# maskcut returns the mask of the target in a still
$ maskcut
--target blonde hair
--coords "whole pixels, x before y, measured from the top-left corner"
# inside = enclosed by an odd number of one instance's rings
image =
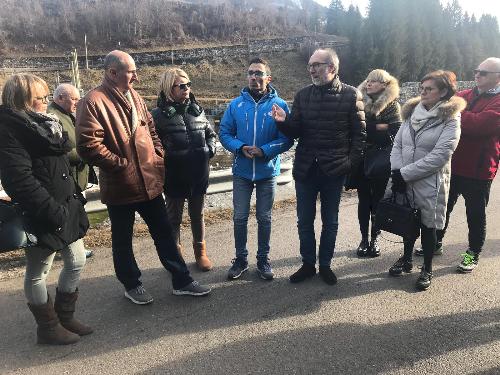
[[[398,80],[386,71],[382,69],[375,69],[370,72],[367,77],[365,81],[372,80],[370,81],[375,81],[387,84],[387,85],[391,85],[393,84],[398,85]]]
[[[163,92],[168,101],[174,102],[174,100],[171,94],[175,81],[178,77],[182,77],[187,79],[189,81],[189,77],[185,71],[179,68],[172,67],[167,69],[162,75],[160,79],[159,89],[160,93]]]
[[[40,94],[40,90],[44,90],[46,94],[44,96],[50,92],[46,82],[41,78],[35,75],[26,73],[27,74],[13,74],[5,83],[2,93],[2,103],[7,107],[18,110],[30,110],[35,97]]]

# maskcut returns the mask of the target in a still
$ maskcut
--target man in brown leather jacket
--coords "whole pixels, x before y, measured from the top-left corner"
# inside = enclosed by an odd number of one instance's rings
[[[88,93],[78,104],[76,130],[78,152],[83,159],[99,168],[101,199],[107,205],[111,223],[113,260],[117,277],[125,288],[125,296],[137,304],[147,304],[153,301],[152,296],[145,290],[140,280],[141,273],[136,263],[132,248],[132,240],[135,212],[139,213],[146,223],[155,244],[158,255],[164,267],[172,273],[173,291],[174,295],[190,295],[199,296],[208,294],[211,288],[199,284],[191,278],[185,263],[177,249],[168,218],[163,197],[164,169],[162,145],[155,131],[155,126],[143,100],[132,87],[137,78],[136,66],[132,57],[125,52],[114,50],[107,55],[104,62],[104,78],[102,84]]]

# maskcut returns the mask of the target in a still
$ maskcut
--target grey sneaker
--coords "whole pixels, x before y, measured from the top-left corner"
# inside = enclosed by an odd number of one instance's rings
[[[132,301],[132,302],[136,304],[141,305],[149,304],[153,302],[153,298],[145,289],[142,285],[140,285],[135,288],[129,290],[125,292],[125,297]]]
[[[436,255],[438,256],[443,254],[443,247],[442,243],[438,242],[436,245],[436,249],[434,251],[433,255],[436,256]],[[418,256],[424,256],[424,252],[422,248],[418,247],[420,248],[415,248],[414,254]]]
[[[238,258],[233,259],[232,262],[233,264],[229,270],[227,275],[228,279],[238,279],[242,274],[242,273],[247,271],[249,267],[248,268],[248,263],[246,259],[236,257]]]
[[[182,288],[173,290],[173,294],[176,295],[180,296],[184,295],[197,296],[203,296],[208,294],[211,292],[211,288],[205,285],[202,285],[197,282],[198,281],[194,281]]]
[[[271,266],[268,260],[267,259],[257,260],[257,270],[261,278],[265,280],[272,280],[274,276],[274,274]]]

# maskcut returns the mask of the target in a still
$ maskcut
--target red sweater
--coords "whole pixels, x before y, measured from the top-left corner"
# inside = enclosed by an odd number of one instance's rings
[[[478,95],[477,90],[473,89],[461,91],[457,95],[465,99],[468,104],[466,108],[461,115],[461,137],[458,146],[453,155],[452,162],[452,174],[482,180],[493,180],[496,174],[499,165],[500,145],[499,141],[500,135],[500,89],[493,93],[489,92]]]

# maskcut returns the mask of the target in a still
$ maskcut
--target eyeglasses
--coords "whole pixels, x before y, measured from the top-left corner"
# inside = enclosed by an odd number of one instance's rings
[[[311,70],[313,68],[314,70],[318,69],[321,65],[329,65],[329,63],[322,63],[314,62],[316,63],[307,64],[306,67],[307,70]]]
[[[49,96],[47,95],[43,96],[36,96],[35,99],[43,102],[44,103],[48,103],[49,99]]]
[[[190,82],[186,82],[188,83],[174,84],[173,87],[178,87],[182,90],[186,90],[191,87],[192,83]]]
[[[483,77],[486,76],[491,73],[498,73],[496,74],[500,73],[500,72],[487,71],[485,70],[475,69],[473,70],[474,74],[474,75],[479,74],[479,76]]]
[[[435,89],[434,87],[426,86],[419,86],[419,91],[422,92],[422,91],[427,94],[431,92]]]
[[[247,76],[250,77],[255,76],[257,78],[262,78],[267,76],[267,73],[262,71],[257,70],[255,71],[250,70],[247,72]]]

